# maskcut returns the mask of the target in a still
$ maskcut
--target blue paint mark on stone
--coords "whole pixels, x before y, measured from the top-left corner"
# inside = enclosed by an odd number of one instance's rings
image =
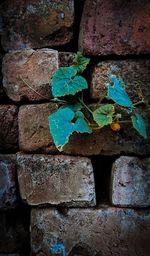
[[[64,12],[60,12],[60,14],[59,14],[61,19],[64,19],[65,17],[65,16]]]
[[[67,256],[67,255],[64,244],[59,242],[58,240],[54,245],[50,245],[50,250],[49,248],[50,254],[50,255],[54,255],[61,254],[63,256]]]

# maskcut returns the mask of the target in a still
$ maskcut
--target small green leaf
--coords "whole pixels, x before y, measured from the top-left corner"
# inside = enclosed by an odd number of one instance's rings
[[[132,102],[129,97],[124,88],[124,83],[122,79],[120,78],[118,78],[114,75],[109,75],[109,79],[112,81],[113,85],[109,84],[108,87],[108,94],[107,92],[108,97],[118,104],[119,105],[124,107],[133,108],[134,108],[134,106]]]
[[[143,119],[140,114],[136,113],[133,113],[135,114],[131,116],[132,123],[134,128],[138,131],[138,133],[146,139],[147,138],[147,134],[145,124]]]
[[[105,105],[100,107],[93,112],[93,117],[96,123],[100,126],[102,126],[107,125],[112,123],[113,119],[112,117],[115,111],[114,108],[115,107],[111,104],[107,104]]]
[[[76,68],[72,66],[73,67],[62,67],[57,70],[54,74],[52,80],[52,93],[54,97],[61,97],[67,95],[74,95],[78,92],[88,88],[88,85],[86,81],[82,76],[76,75],[77,74],[77,70]]]
[[[87,122],[85,121],[83,113],[80,111],[75,112],[68,106],[66,107],[62,107],[58,109],[59,110],[55,112],[48,117],[50,132],[53,138],[54,142],[56,146],[59,150],[62,150],[63,146],[68,143],[70,135],[74,132],[87,133],[91,133],[92,131]]]
[[[77,54],[76,54],[74,59],[75,67],[76,67],[78,72],[81,73],[85,70],[90,61],[90,59],[83,56],[81,52],[77,52]]]
[[[75,124],[75,131],[81,133],[91,133],[92,131],[88,124],[84,118],[84,114],[80,111],[77,111],[75,114],[76,121]]]

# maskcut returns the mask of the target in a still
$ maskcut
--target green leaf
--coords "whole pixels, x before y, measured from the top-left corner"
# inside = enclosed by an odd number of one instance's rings
[[[55,72],[52,78],[52,93],[54,97],[61,97],[67,95],[74,95],[78,92],[88,88],[88,85],[86,81],[82,76],[76,75],[77,73],[77,69],[74,67],[61,67]]]
[[[85,121],[83,113],[80,111],[75,112],[68,106],[66,107],[62,107],[58,109],[59,110],[55,112],[48,117],[50,132],[53,138],[54,142],[56,146],[59,150],[62,150],[64,145],[67,143],[68,143],[70,135],[74,132],[87,133],[91,133],[92,131],[87,122]]]
[[[76,54],[74,59],[75,67],[76,67],[78,72],[81,73],[85,70],[90,61],[90,59],[83,56],[81,52],[77,52],[77,54]]]
[[[135,114],[131,116],[132,123],[134,128],[138,131],[138,133],[146,139],[147,138],[147,134],[145,124],[143,119],[140,114],[136,113],[133,113]]]
[[[105,105],[100,107],[93,112],[93,117],[96,123],[100,126],[102,126],[107,125],[112,123],[113,119],[112,117],[115,111],[114,108],[115,107],[111,104],[105,104]]]
[[[108,91],[107,96],[119,105],[124,107],[133,108],[134,108],[134,106],[132,102],[129,97],[124,88],[124,83],[122,79],[120,78],[118,78],[114,75],[109,75],[109,79],[112,81],[113,85],[109,84],[108,87]]]

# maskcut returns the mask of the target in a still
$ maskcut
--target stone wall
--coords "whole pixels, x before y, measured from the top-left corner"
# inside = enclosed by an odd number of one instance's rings
[[[150,47],[150,4],[148,0],[139,1],[83,0],[21,0],[4,0],[1,4],[1,11],[0,88],[0,256],[44,256],[48,255],[71,256],[150,256],[150,123],[150,114],[149,110],[150,96],[150,63],[149,59]],[[61,153],[57,150],[50,135],[48,124],[48,115],[57,109],[57,104],[50,102],[52,97],[50,79],[55,70],[62,66],[67,66],[72,64],[74,53],[79,50],[92,59],[84,75],[87,79],[89,88],[85,94],[87,103],[94,104],[98,98],[106,92],[107,76],[109,70],[118,66],[117,72],[124,80],[130,97],[135,97],[138,87],[142,89],[147,104],[139,107],[147,126],[148,138],[144,139],[138,135],[136,131],[127,124],[121,130],[115,133],[108,127],[92,134],[74,134]],[[54,251],[58,245],[65,246],[65,252]]]

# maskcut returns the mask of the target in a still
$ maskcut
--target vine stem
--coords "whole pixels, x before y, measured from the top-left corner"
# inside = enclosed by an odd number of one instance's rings
[[[93,117],[93,113],[92,110],[82,101],[84,100],[79,99],[79,102],[92,114]]]
[[[38,95],[44,99],[47,99],[46,96],[43,95],[38,92],[33,88],[21,77],[19,78],[33,91]]]
[[[144,103],[144,100],[142,100],[140,101],[135,103],[132,105],[136,106],[141,104]]]
[[[49,100],[50,99],[46,98],[47,97],[43,95],[38,92],[32,87],[21,77],[19,78],[33,91],[38,95],[44,99],[48,100],[51,102],[59,102],[65,104],[66,104],[66,101],[58,99],[53,99]]]

